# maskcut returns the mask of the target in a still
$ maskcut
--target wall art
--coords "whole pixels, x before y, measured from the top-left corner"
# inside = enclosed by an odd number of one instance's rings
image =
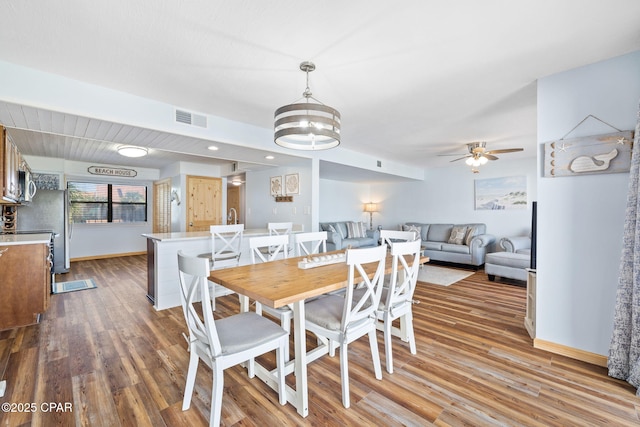
[[[283,195],[283,193],[282,176],[275,176],[270,178],[270,192],[271,196],[275,197],[278,196]]]
[[[575,176],[591,174],[618,173],[628,172],[630,170],[633,135],[633,131],[623,131],[614,133],[559,140],[545,143],[544,170],[544,177],[558,177]]]
[[[514,176],[512,177],[505,177],[475,180],[475,210],[495,210],[518,209],[526,209],[527,205],[527,176]]]
[[[300,192],[300,188],[299,177],[298,173],[293,173],[295,174],[287,174],[285,177],[285,190],[287,195],[292,194],[299,194]]]

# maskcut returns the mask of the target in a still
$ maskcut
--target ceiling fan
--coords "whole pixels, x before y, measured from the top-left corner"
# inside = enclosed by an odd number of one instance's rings
[[[523,148],[515,148],[491,150],[486,150],[486,142],[475,142],[467,144],[469,154],[450,161],[453,162],[464,159],[467,159],[465,163],[470,166],[475,167],[486,164],[490,160],[496,160],[499,158],[494,154],[502,154],[523,151]],[[449,154],[443,156],[460,155],[458,154]]]

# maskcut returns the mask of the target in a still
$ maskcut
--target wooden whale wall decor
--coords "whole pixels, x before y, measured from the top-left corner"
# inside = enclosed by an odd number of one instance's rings
[[[633,137],[633,131],[620,132],[547,142],[545,145],[544,176],[549,177],[575,176],[588,174],[619,173],[628,172],[630,168]]]

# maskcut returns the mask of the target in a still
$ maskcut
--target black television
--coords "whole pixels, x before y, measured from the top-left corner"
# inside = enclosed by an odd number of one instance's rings
[[[537,258],[536,254],[537,250],[537,202],[533,200],[532,205],[532,212],[531,235],[531,246],[530,265],[530,269],[536,270]]]

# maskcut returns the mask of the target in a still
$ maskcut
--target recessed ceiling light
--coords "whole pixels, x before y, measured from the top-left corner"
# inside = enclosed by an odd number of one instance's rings
[[[131,146],[120,146],[116,149],[120,155],[127,157],[142,157],[148,155],[148,149],[143,147]]]
[[[269,155],[265,156],[265,159],[272,160],[275,158],[273,155]]]
[[[216,146],[212,146],[214,145],[207,147],[209,150],[213,151],[217,151],[218,149],[218,147]]]

